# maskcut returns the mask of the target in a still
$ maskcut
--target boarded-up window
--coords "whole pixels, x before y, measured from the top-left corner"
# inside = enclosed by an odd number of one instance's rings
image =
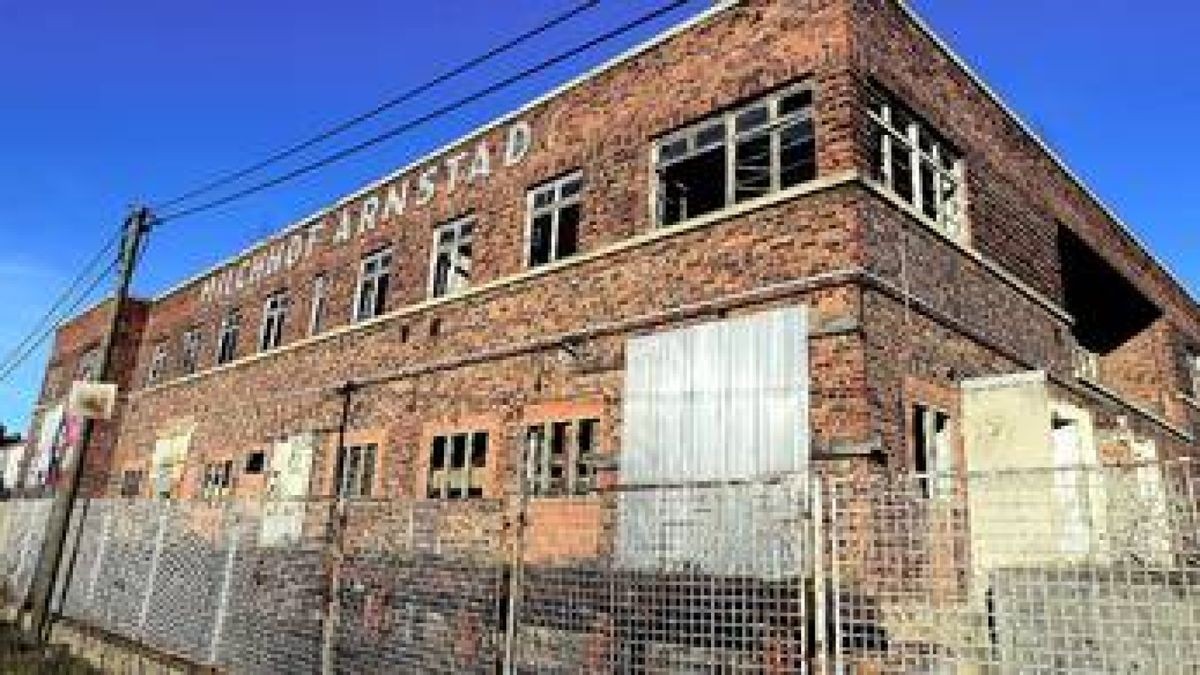
[[[619,502],[618,553],[623,565],[641,568],[684,566],[720,573],[764,573],[789,567],[799,554],[793,537],[764,536],[764,532],[792,532],[786,524],[798,518],[803,501],[795,491],[796,482],[776,481],[714,493],[711,487],[690,487],[703,482],[752,481],[807,469],[809,456],[808,419],[807,317],[803,308],[789,308],[635,339],[628,343],[620,480],[623,486]]]

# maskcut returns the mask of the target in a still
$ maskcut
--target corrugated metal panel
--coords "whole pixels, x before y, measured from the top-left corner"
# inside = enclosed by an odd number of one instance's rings
[[[683,568],[730,574],[786,575],[798,567],[803,553],[796,548],[795,525],[804,509],[803,480],[752,486],[686,487],[695,483],[752,480],[807,468],[809,456],[807,329],[805,308],[786,309],[639,338],[628,343],[620,481],[627,489],[619,497],[618,556],[624,566],[645,569]]]
[[[628,343],[621,467],[621,481],[627,485],[746,479],[807,468],[809,453],[807,418],[808,392],[807,331],[804,308],[785,309],[633,339]]]

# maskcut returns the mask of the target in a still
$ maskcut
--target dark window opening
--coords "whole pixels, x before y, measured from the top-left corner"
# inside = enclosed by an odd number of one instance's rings
[[[485,431],[436,436],[432,441],[426,495],[430,499],[476,499],[484,497],[488,447],[488,435]]]
[[[526,429],[526,465],[525,476],[530,493],[535,496],[554,497],[587,494],[593,487],[594,462],[597,448],[598,419],[580,419],[532,425]]]
[[[261,474],[265,471],[266,457],[265,452],[255,452],[248,455],[244,471],[247,474]]]
[[[660,178],[662,209],[661,224],[670,225],[725,208],[728,181],[725,152],[723,145],[660,169]]]

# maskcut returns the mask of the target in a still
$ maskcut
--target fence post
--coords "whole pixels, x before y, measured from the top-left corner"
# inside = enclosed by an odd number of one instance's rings
[[[166,523],[169,507],[165,502],[154,502],[163,504],[158,519],[158,525],[149,573],[147,574],[146,589],[139,615],[138,628],[139,636],[143,633],[148,616],[165,537]]]
[[[827,599],[825,582],[824,553],[823,501],[821,475],[813,473],[810,480],[809,498],[812,502],[809,511],[811,517],[810,536],[810,552],[813,575],[812,609],[813,623],[813,652],[810,656],[811,669],[819,673],[827,673],[826,616],[826,605]]]
[[[229,529],[228,540],[224,569],[212,631],[210,637],[209,655],[208,659],[210,664],[216,664],[218,660],[219,648],[227,612],[231,584],[238,546],[240,538],[241,519],[231,503],[226,503],[225,508],[227,522],[232,511],[232,521],[228,525]]]
[[[112,513],[105,507],[103,523],[95,557],[89,574],[85,610],[90,619],[95,603],[95,595],[109,538],[112,521]]]
[[[505,675],[512,675],[516,672],[515,659],[517,620],[522,594],[523,557],[525,532],[527,517],[528,493],[528,482],[524,466],[518,472],[520,487],[516,524],[510,560],[510,574],[508,588],[508,614],[506,624],[502,671]]]

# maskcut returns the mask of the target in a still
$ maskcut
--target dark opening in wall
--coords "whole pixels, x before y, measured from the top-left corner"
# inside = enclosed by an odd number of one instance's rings
[[[1057,244],[1061,270],[1065,309],[1077,320],[1072,332],[1080,346],[1094,353],[1103,355],[1111,353],[1154,323],[1161,315],[1161,310],[1136,287],[1077,235],[1061,224],[1058,228]]]

